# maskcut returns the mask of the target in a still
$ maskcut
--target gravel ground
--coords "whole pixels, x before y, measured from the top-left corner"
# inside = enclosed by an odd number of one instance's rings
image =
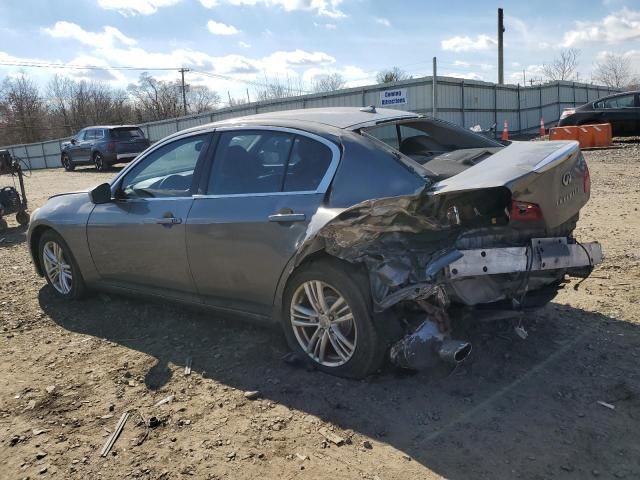
[[[640,144],[629,140],[618,149],[584,152],[591,168],[592,200],[583,211],[577,234],[579,240],[601,240],[607,259],[577,291],[570,284],[547,308],[527,320],[528,340],[520,340],[506,324],[476,325],[470,332],[475,351],[464,367],[448,378],[429,378],[426,374],[402,375],[390,369],[362,381],[347,381],[283,363],[287,348],[280,332],[238,319],[135,299],[97,294],[84,301],[67,303],[58,300],[32,268],[23,231],[10,217],[11,230],[0,237],[0,478],[156,479],[321,478],[344,479],[520,478],[531,479],[640,478],[640,348],[640,220]],[[39,205],[51,194],[97,184],[113,174],[80,169],[75,172],[39,171],[26,180],[32,209]],[[124,412],[131,412],[122,433],[107,458],[99,456],[101,448]],[[340,446],[325,440],[323,428],[345,439]],[[157,406],[153,404],[171,395],[174,401]],[[184,374],[189,357],[192,361],[192,374]]]

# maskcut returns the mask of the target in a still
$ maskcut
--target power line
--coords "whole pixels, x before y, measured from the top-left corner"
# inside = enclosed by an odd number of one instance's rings
[[[5,66],[14,66],[34,68],[47,68],[64,69],[87,70],[121,70],[144,71],[171,71],[173,70],[178,71],[181,67],[148,67],[148,68],[128,66],[108,66],[86,65],[63,64],[59,63],[35,62],[20,62],[0,61],[0,65]]]

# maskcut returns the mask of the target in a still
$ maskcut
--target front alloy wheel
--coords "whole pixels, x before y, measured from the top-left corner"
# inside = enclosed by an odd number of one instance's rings
[[[56,292],[59,295],[66,298],[80,298],[86,293],[86,287],[82,275],[66,243],[61,236],[52,230],[48,230],[41,235],[39,242],[39,256],[41,269],[48,283]]]
[[[98,152],[99,153],[95,153],[94,157],[94,161],[96,168],[97,171],[101,172],[106,171],[107,167],[107,165],[104,159],[103,155]]]
[[[293,296],[290,311],[290,319],[295,336],[304,352],[319,364],[328,367],[337,367],[345,364],[353,355],[356,349],[358,337],[357,328],[352,311],[346,300],[333,286],[321,281],[307,281],[298,287]]]
[[[67,154],[62,155],[62,162],[63,166],[66,171],[72,171],[75,169],[75,165]]]
[[[50,240],[44,244],[42,255],[43,255],[44,270],[47,277],[53,287],[60,293],[67,296],[71,292],[73,276],[71,265],[65,257],[62,247],[54,241]]]

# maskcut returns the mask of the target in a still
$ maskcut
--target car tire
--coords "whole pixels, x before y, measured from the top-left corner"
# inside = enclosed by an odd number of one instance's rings
[[[65,171],[73,171],[75,168],[75,164],[67,154],[64,154],[61,159],[63,167],[64,167]]]
[[[86,295],[87,289],[83,277],[70,249],[61,236],[53,230],[48,230],[41,236],[38,247],[38,252],[40,264],[45,278],[50,287],[53,289],[57,296],[68,299],[76,299],[81,298]]]
[[[105,160],[103,155],[99,152],[95,152],[93,156],[94,163],[97,171],[100,172],[104,172],[108,170],[109,166],[107,162]]]
[[[376,371],[384,360],[385,345],[381,341],[373,321],[369,287],[367,277],[351,264],[337,260],[327,260],[323,259],[305,264],[292,274],[285,289],[283,307],[281,319],[286,339],[291,349],[301,357],[321,371],[337,376],[357,379],[362,378]],[[323,300],[319,300],[318,292],[322,292]],[[316,300],[314,309],[311,297]]]
[[[22,226],[28,225],[30,220],[30,215],[25,211],[19,211],[16,215],[16,221]]]

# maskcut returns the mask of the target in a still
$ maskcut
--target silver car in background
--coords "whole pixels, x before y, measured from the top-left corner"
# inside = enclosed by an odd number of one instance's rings
[[[453,339],[451,333],[459,318],[521,318],[522,312],[548,304],[569,276],[586,277],[603,256],[598,243],[580,243],[572,236],[580,210],[590,196],[589,170],[575,142],[515,142],[506,146],[453,125],[409,112],[369,107],[313,109],[276,112],[212,123],[177,133],[151,146],[112,180],[89,191],[56,195],[33,214],[28,234],[35,267],[60,297],[78,298],[91,288],[150,295],[281,323],[290,348],[325,372],[358,379],[376,370],[388,354],[401,367],[417,369],[462,362],[472,347],[465,341]]]

